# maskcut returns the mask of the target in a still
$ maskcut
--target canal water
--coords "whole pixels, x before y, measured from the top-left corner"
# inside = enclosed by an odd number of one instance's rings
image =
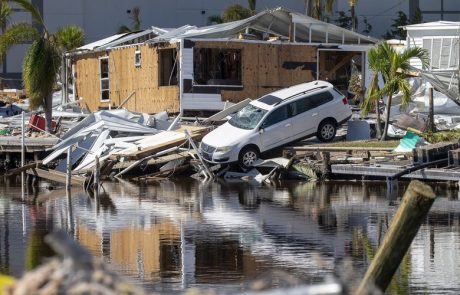
[[[286,182],[271,186],[242,181],[205,183],[187,179],[168,181],[139,186],[132,183],[105,183],[99,202],[83,191],[74,188],[69,202],[61,188],[42,182],[38,190],[27,189],[28,204],[22,203],[19,183],[14,179],[0,180],[0,269],[2,273],[17,276],[39,264],[42,258],[51,255],[42,238],[53,229],[63,229],[128,280],[149,290],[165,293],[177,293],[191,288],[212,289],[229,293],[247,290],[254,281],[262,281],[268,286],[275,287],[301,283],[308,284],[320,283],[332,278],[354,284],[361,278],[388,228],[390,222],[400,203],[406,184],[402,183],[391,196],[384,182],[328,182],[324,183]],[[459,226],[460,204],[457,190],[448,189],[445,184],[432,185],[439,196],[411,246],[387,293],[392,294],[460,294],[460,245]]]

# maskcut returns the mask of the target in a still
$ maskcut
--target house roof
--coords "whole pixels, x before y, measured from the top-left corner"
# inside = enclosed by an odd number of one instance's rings
[[[446,21],[434,21],[436,22],[431,22],[416,24],[411,25],[403,26],[403,28],[409,31],[412,30],[420,30],[441,29],[459,29],[460,27],[460,22]]]
[[[279,7],[274,9],[268,9],[246,19],[237,21],[203,27],[185,26],[154,38],[149,42],[164,41],[168,41],[172,39],[191,38],[191,39],[210,38],[234,38],[242,31],[247,28],[256,30],[263,33],[267,33],[286,37],[289,36],[291,19],[295,26],[294,30],[295,40],[299,42],[320,43],[347,44],[373,44],[379,41],[375,38],[367,36],[336,26],[332,24],[323,22],[296,12],[291,11],[285,8]]]

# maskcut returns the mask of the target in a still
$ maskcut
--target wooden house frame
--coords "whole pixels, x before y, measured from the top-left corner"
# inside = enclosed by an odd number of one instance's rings
[[[364,83],[371,74],[367,69],[366,52],[377,40],[280,8],[267,10],[245,20],[201,28],[186,26],[167,32],[160,32],[157,28],[152,29],[156,37],[146,41],[137,43],[125,42],[134,36],[125,36],[93,48],[78,51],[68,54],[73,70],[75,85],[74,92],[91,111],[104,108],[114,108],[122,106],[133,111],[152,113],[166,110],[171,113],[183,113],[189,111],[216,111],[225,108],[228,104],[238,102],[247,98],[255,99],[267,93],[293,85],[318,79],[330,80],[346,91],[349,78],[350,62],[357,63]]]

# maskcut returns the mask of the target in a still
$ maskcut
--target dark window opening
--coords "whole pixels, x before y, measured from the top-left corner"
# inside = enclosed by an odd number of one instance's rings
[[[100,97],[101,101],[106,101],[110,99],[110,94],[109,67],[108,58],[101,58],[100,61],[100,85],[101,93]]]
[[[136,52],[135,50],[135,67],[140,67],[141,65],[141,53],[138,49]]]
[[[176,85],[178,84],[178,80],[177,76],[178,72],[177,70],[178,66],[177,51],[174,47],[173,49],[163,49],[159,50],[159,86],[165,86]]]
[[[194,83],[200,85],[235,85],[242,86],[242,57],[241,50],[237,49],[200,48],[194,48]]]

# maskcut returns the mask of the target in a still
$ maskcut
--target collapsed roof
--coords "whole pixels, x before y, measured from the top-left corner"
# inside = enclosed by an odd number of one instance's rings
[[[74,50],[77,52],[98,51],[131,44],[136,44],[146,42],[150,42],[154,43],[159,42],[172,41],[180,39],[232,39],[237,38],[240,33],[248,29],[256,31],[266,35],[285,37],[290,37],[290,31],[293,35],[293,41],[298,42],[329,44],[374,44],[379,41],[375,38],[363,35],[307,16],[281,7],[273,9],[268,9],[246,19],[220,24],[202,27],[187,25],[174,29],[165,29],[156,27],[152,27],[144,31],[121,34],[114,35],[83,46]],[[291,31],[291,21],[293,26]]]
[[[319,43],[348,44],[373,44],[379,42],[375,38],[363,35],[307,16],[281,7],[273,9],[268,9],[246,19],[198,28],[193,26],[185,26],[156,37],[149,41],[168,41],[172,39],[191,38],[191,39],[210,38],[234,38],[247,29],[252,29],[262,33],[273,35],[289,37],[291,28],[291,20],[294,26],[292,30],[294,37],[294,41],[298,42]]]

